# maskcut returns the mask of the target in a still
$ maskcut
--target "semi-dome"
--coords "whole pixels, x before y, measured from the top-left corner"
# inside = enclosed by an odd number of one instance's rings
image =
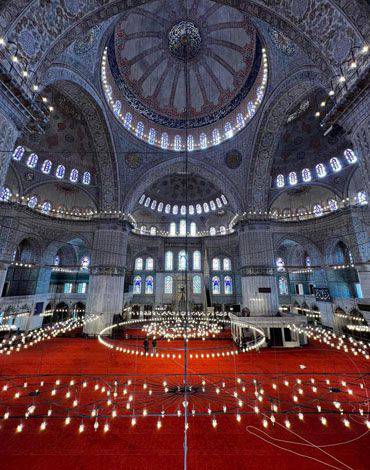
[[[267,79],[267,64],[266,53],[256,29],[248,17],[237,9],[220,5],[208,0],[201,0],[197,7],[186,13],[177,3],[166,0],[159,0],[139,8],[131,9],[121,16],[105,48],[102,63],[102,76],[104,92],[112,110],[121,124],[137,137],[155,146],[178,151],[204,149],[230,138],[243,128],[254,115],[263,98]],[[156,10],[169,11],[166,17],[156,15]]]

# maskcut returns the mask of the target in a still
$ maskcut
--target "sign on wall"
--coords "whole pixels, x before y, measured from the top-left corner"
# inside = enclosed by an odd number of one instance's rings
[[[327,302],[332,302],[333,300],[331,296],[328,288],[320,288],[314,287],[314,293],[316,301]]]

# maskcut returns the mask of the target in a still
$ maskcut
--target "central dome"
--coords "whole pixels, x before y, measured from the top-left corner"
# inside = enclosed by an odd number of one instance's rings
[[[168,41],[171,54],[178,59],[186,61],[192,59],[197,56],[200,50],[202,41],[199,29],[192,21],[181,21],[173,26],[168,34]]]
[[[124,126],[140,139],[164,149],[181,150],[205,149],[231,137],[245,126],[255,113],[263,98],[267,79],[267,57],[255,27],[247,16],[237,9],[207,0],[198,0],[197,7],[187,12],[178,3],[167,0],[158,0],[140,7],[131,9],[121,16],[109,40],[103,56],[102,69],[103,86],[106,97],[114,113]]]

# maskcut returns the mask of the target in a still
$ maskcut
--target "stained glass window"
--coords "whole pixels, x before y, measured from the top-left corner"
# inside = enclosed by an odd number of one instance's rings
[[[225,137],[227,138],[231,138],[233,134],[233,132],[232,127],[230,122],[226,122],[225,126],[224,127],[225,133]]]
[[[284,177],[282,174],[279,174],[276,179],[276,183],[278,188],[281,188],[285,186],[285,182]]]
[[[201,135],[200,133],[200,148],[202,149],[206,149],[207,147],[207,138],[206,134],[202,133]]]
[[[194,251],[193,254],[193,270],[201,270],[201,255],[200,251]]]
[[[279,294],[282,295],[288,295],[288,285],[287,280],[285,277],[281,276],[280,278],[279,276],[278,286],[279,284]]]
[[[33,209],[36,207],[38,201],[37,196],[32,196],[28,201],[28,207],[29,207]]]
[[[200,275],[197,275],[193,276],[193,294],[201,294],[201,277]]]
[[[26,165],[30,168],[35,168],[37,164],[38,160],[38,158],[37,154],[33,153],[28,157]]]
[[[209,232],[211,236],[215,236],[216,234],[216,228],[214,227],[210,227]]]
[[[185,251],[183,250],[181,250],[178,254],[178,270],[181,271],[185,271],[187,268],[187,255]]]
[[[180,135],[176,135],[174,141],[174,149],[177,151],[181,150],[181,148],[182,140]]]
[[[48,214],[50,212],[51,208],[51,203],[47,201],[43,203],[41,207],[41,212],[45,214]]]
[[[161,148],[163,149],[167,149],[168,147],[168,134],[166,133],[162,133],[161,138]]]
[[[213,145],[214,144],[216,145],[219,144],[221,139],[220,138],[220,134],[218,129],[213,129],[212,134]]]
[[[149,294],[150,295],[154,293],[154,286],[153,277],[151,276],[147,276],[145,282],[145,294]]]
[[[276,260],[276,264],[278,272],[279,271],[285,271],[285,264],[284,260],[280,257],[279,256]]]
[[[135,276],[134,281],[134,286],[133,290],[134,294],[141,294],[142,286],[142,280],[141,276]]]
[[[20,161],[22,158],[24,154],[24,147],[20,146],[17,146],[15,150],[13,152],[12,156],[13,160],[18,161]]]
[[[220,233],[221,235],[225,235],[226,233],[226,227],[224,226],[220,226]]]
[[[327,173],[324,164],[320,163],[316,165],[315,170],[316,168],[316,173],[319,178],[321,178],[325,177]]]
[[[340,171],[342,168],[342,166],[338,158],[334,157],[330,159],[330,164],[332,168],[333,171],[336,172]]]
[[[72,169],[70,173],[70,178],[69,178],[72,183],[76,183],[78,179],[78,175],[79,173],[77,169]]]
[[[195,222],[191,222],[190,225],[190,236],[196,236],[197,234],[197,229],[196,224]]]
[[[58,165],[56,171],[55,176],[60,179],[64,178],[65,172],[65,167],[62,165]]]
[[[135,264],[135,270],[143,270],[143,258],[139,257],[137,259],[136,257]]]
[[[214,276],[212,279],[212,293],[215,294],[219,294],[221,293],[220,284],[220,278],[218,276]]]
[[[232,293],[232,280],[230,276],[225,276],[224,279],[224,291],[226,295],[231,295]]]
[[[113,112],[117,117],[120,114],[122,106],[122,104],[120,100],[116,100],[114,104],[113,105]]]
[[[323,210],[321,205],[319,204],[315,204],[313,210],[315,216],[318,217],[323,215]]]
[[[172,209],[172,213],[175,215],[179,214],[178,213],[178,205],[174,205]]]
[[[148,141],[150,144],[154,144],[155,142],[156,133],[155,129],[151,128],[150,128],[149,132]]]
[[[81,258],[81,267],[84,269],[88,269],[90,264],[90,260],[89,256],[85,255]]]
[[[349,149],[345,149],[347,150],[344,150],[344,155],[348,163],[351,164],[355,163],[357,161],[357,157],[353,151],[354,150]]]
[[[336,200],[334,199],[329,199],[328,204],[330,210],[332,211],[336,211],[338,208],[338,204]]]
[[[182,236],[186,236],[186,228],[187,230],[186,224],[186,220],[182,220],[184,219],[180,220],[179,227],[179,235]]]
[[[212,270],[215,271],[220,271],[221,269],[221,265],[220,258],[213,258],[212,263]]]
[[[297,184],[298,180],[297,181],[297,176],[296,172],[290,172],[289,175],[288,180],[289,178],[289,184],[292,185],[292,186]]]
[[[44,174],[49,174],[51,170],[52,166],[52,164],[50,160],[45,160],[42,165],[41,170]]]
[[[359,191],[357,194],[357,200],[358,204],[363,205],[367,205],[368,203],[367,193],[364,191]]]
[[[157,232],[157,230],[155,226],[152,226],[150,229],[150,235],[155,236]]]
[[[60,257],[61,256],[57,255],[54,257],[54,266],[59,266],[60,264]]]
[[[170,222],[170,236],[176,236],[176,223],[172,222],[171,224]]]
[[[196,210],[197,214],[201,214],[202,212],[202,208],[201,204],[196,204]]]
[[[304,168],[302,171],[302,178],[304,182],[310,182],[311,180],[311,172],[308,168]]]
[[[139,121],[136,126],[136,128],[135,135],[140,138],[141,138],[144,132],[144,126],[143,122]]]
[[[6,187],[5,187],[0,190],[0,201],[4,201],[4,202],[9,200],[12,195],[12,193],[10,189]]]
[[[171,251],[167,251],[165,254],[165,269],[166,271],[170,271],[173,270],[173,252]]]
[[[157,210],[158,212],[162,212],[163,210],[163,202],[160,202],[158,205]]]
[[[187,140],[187,148],[189,151],[193,151],[194,147],[194,139],[192,135],[188,135]]]
[[[231,262],[230,258],[224,258],[223,261],[223,270],[226,271],[231,271]]]
[[[124,123],[124,128],[125,126],[128,130],[131,126],[132,118],[132,114],[128,112],[125,114]]]
[[[154,268],[154,261],[152,257],[148,257],[145,262],[145,269],[148,271],[152,271]]]
[[[83,173],[82,183],[85,185],[89,185],[91,182],[91,176],[90,172],[87,171]]]
[[[167,294],[172,294],[173,290],[173,280],[172,276],[165,276],[164,283],[164,293]]]

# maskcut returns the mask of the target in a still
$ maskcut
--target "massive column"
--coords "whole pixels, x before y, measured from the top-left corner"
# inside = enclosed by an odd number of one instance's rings
[[[98,227],[94,235],[89,282],[86,311],[87,314],[95,314],[99,315],[99,320],[86,325],[84,332],[90,335],[95,335],[104,327],[112,324],[114,315],[121,313],[123,308],[124,286],[124,280],[126,267],[127,247],[129,228],[127,222],[121,221],[112,221],[103,223]]]
[[[279,306],[277,285],[274,267],[275,266],[271,226],[266,222],[240,222],[238,226],[240,266],[242,295],[242,307],[247,307],[250,311],[251,316],[270,316],[276,314]]]
[[[10,162],[15,143],[18,136],[18,131],[16,127],[11,120],[8,119],[4,114],[0,113],[0,188],[4,187],[5,180]]]

